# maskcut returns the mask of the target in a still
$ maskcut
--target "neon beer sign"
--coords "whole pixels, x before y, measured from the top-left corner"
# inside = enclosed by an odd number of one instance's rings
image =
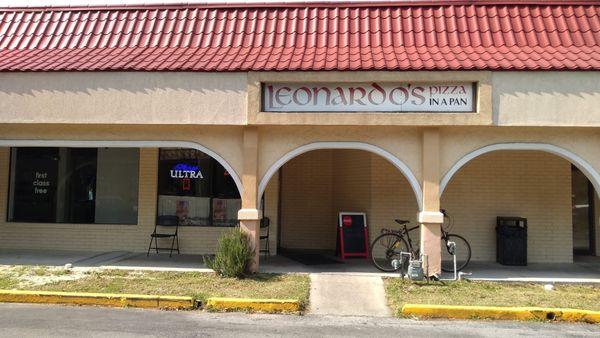
[[[199,166],[182,163],[177,163],[170,171],[170,178],[193,179],[204,178],[200,170]]]

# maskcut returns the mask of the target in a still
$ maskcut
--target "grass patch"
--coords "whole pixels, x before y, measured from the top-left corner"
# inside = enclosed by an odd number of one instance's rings
[[[553,291],[544,291],[543,284],[527,283],[508,283],[473,281],[462,281],[439,283],[409,282],[396,278],[389,278],[384,280],[388,301],[395,314],[399,316],[402,306],[409,303],[418,304],[458,305],[481,306],[526,306],[572,308],[600,311],[600,286],[575,284],[556,284]]]
[[[34,266],[0,266],[0,289],[13,289],[74,292],[121,293],[157,295],[191,296],[202,301],[212,297],[252,298],[263,299],[293,299],[299,301],[303,310],[308,302],[310,283],[308,275],[292,274],[257,274],[244,279],[228,278],[223,278],[213,273],[197,272],[169,272],[147,271],[117,270],[91,270],[65,269],[58,267]]]
[[[0,274],[0,289],[13,289],[17,287],[19,283],[17,279],[13,278],[14,277],[7,276]]]
[[[54,281],[79,278],[78,275],[72,275],[73,271],[61,267],[41,266],[18,266],[0,265],[0,288],[3,289],[22,289],[20,288],[31,289],[37,285],[47,284]],[[83,274],[79,272],[79,275]]]
[[[37,287],[35,290],[83,292],[155,294],[185,296],[190,296],[203,301],[210,297],[261,298],[290,299],[296,299],[300,301],[303,307],[307,304],[309,291],[309,279],[307,275],[289,274],[260,274],[244,279],[222,278],[213,273],[189,272],[164,272],[142,271],[105,270],[101,271],[91,272],[85,277],[75,280],[56,282]]]

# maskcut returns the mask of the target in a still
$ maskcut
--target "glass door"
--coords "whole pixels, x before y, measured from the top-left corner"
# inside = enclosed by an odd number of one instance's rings
[[[572,165],[572,213],[573,235],[573,252],[577,255],[591,255],[594,251],[594,229],[595,225],[594,214],[594,190],[592,184],[580,170]]]

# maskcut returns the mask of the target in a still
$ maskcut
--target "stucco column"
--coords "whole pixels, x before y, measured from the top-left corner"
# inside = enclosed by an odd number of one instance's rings
[[[240,222],[240,228],[249,234],[254,252],[254,258],[250,268],[251,272],[258,272],[259,265],[260,233],[260,220],[262,216],[260,210],[258,210],[257,191],[258,159],[258,131],[256,127],[245,127],[243,134],[243,162],[242,183],[243,187],[242,198],[242,207],[238,213],[238,218]]]
[[[429,276],[441,274],[441,225],[443,222],[443,215],[440,211],[440,198],[439,194],[440,170],[440,161],[439,130],[436,128],[428,128],[423,131],[422,148],[423,209],[419,214],[418,220],[421,224],[420,229],[420,243],[421,253],[426,254],[428,262]]]

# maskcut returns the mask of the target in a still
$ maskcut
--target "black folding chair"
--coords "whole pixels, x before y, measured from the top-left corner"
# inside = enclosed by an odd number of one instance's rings
[[[269,233],[270,219],[267,217],[263,217],[260,221],[260,231],[259,240],[261,241],[265,240],[264,249],[260,249],[259,253],[266,253],[267,258],[270,254]]]
[[[176,216],[172,216],[158,216],[156,222],[153,233],[150,236],[150,241],[147,256],[148,258],[151,249],[155,249],[157,254],[162,250],[163,251],[170,250],[169,257],[173,257],[172,256],[173,251],[176,251],[178,255],[180,253],[179,246],[178,236],[179,218]],[[167,239],[171,237],[171,246],[170,248],[158,246],[158,239]],[[171,231],[167,231],[166,228],[170,228]],[[152,247],[152,243],[154,240],[154,247]]]

